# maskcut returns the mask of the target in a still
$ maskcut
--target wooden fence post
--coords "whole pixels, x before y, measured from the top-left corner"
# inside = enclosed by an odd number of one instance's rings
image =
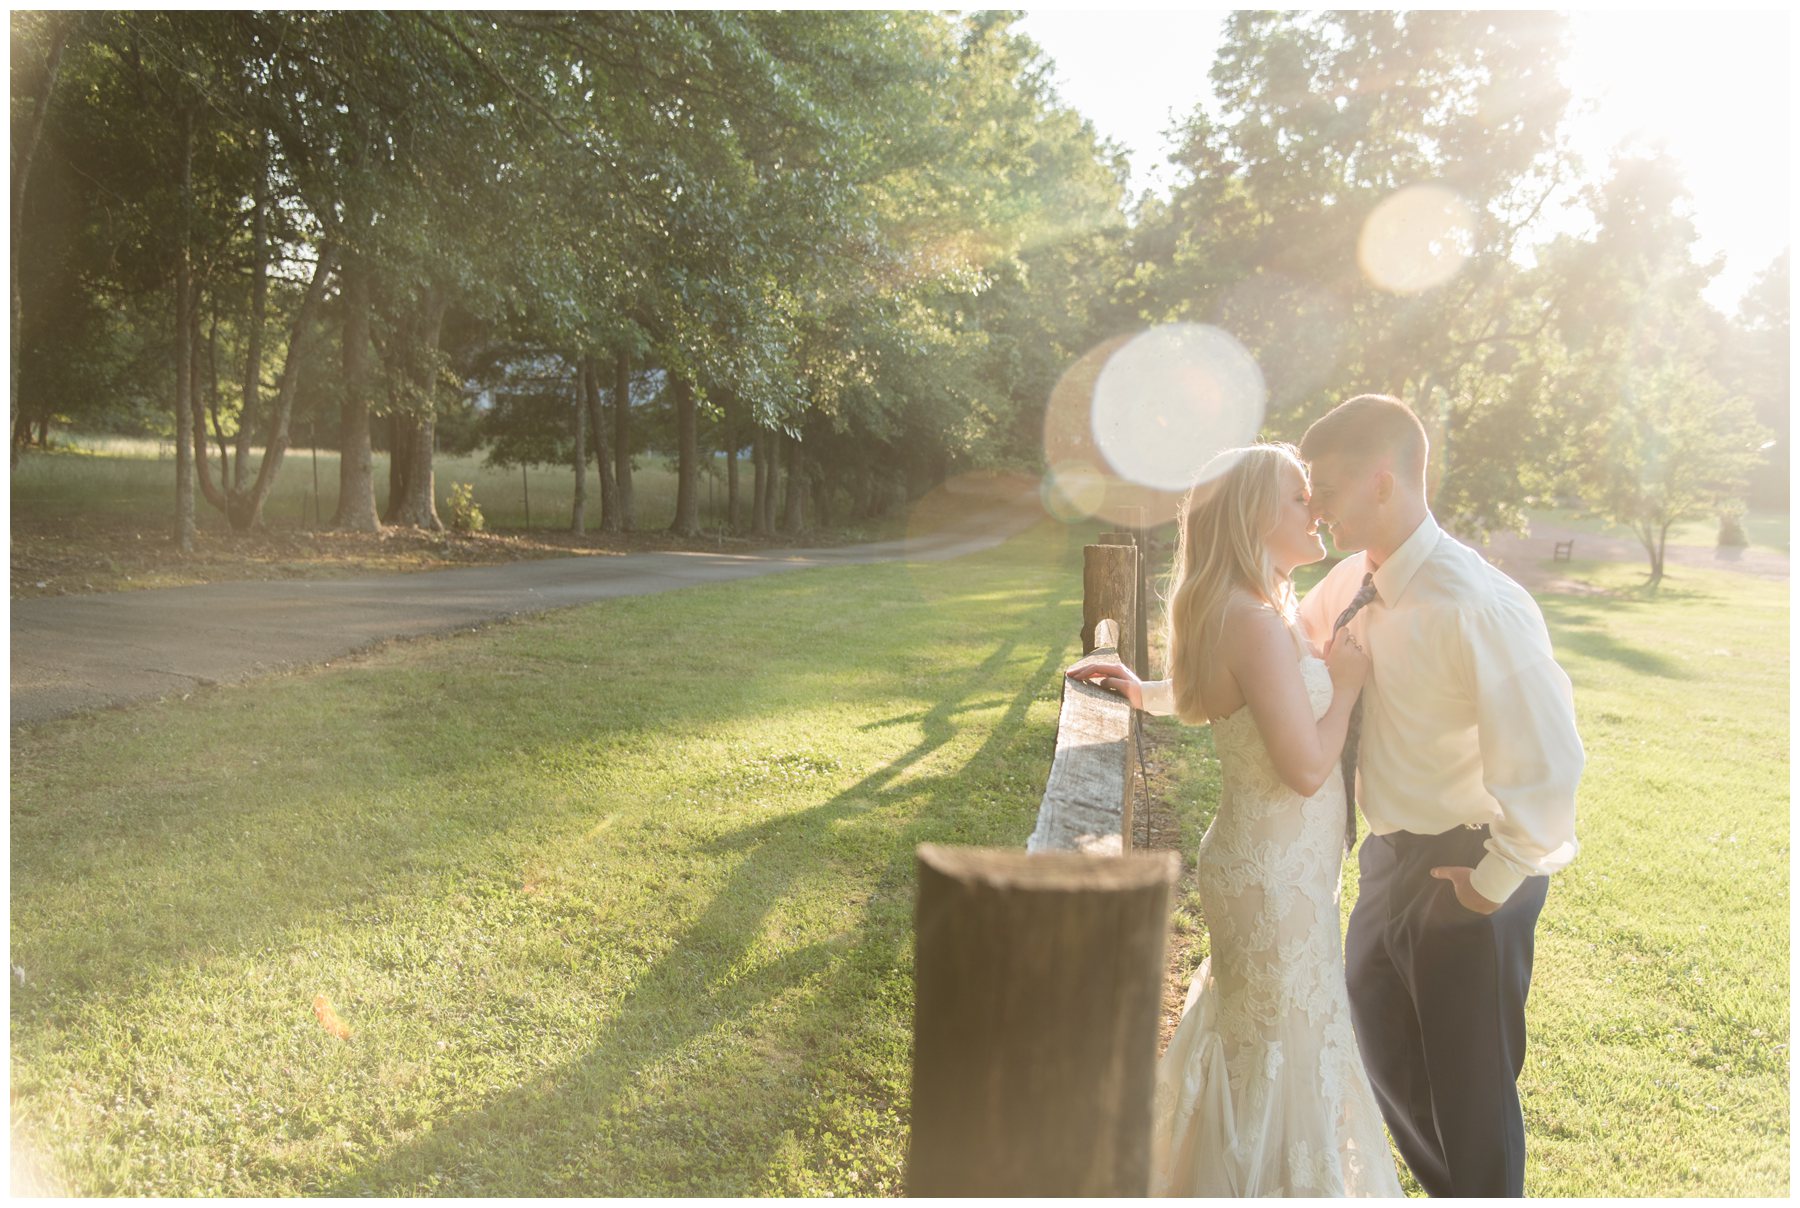
[[[1170,890],[1178,868],[1174,852],[1109,857],[922,845],[917,849],[914,1057],[907,1191],[912,1196],[1144,1196],[1148,1189],[1150,1127]]]
[[[1111,619],[1119,622],[1120,632],[1117,648],[1122,660],[1129,665],[1133,650],[1138,551],[1133,544],[1098,544],[1084,547],[1084,577],[1082,647],[1084,656],[1092,653],[1095,648],[1094,634],[1097,621]]]
[[[1152,678],[1149,667],[1148,642],[1149,555],[1150,551],[1149,533],[1145,526],[1145,509],[1137,504],[1118,507],[1120,525],[1131,532],[1138,551],[1134,628],[1135,636],[1132,667],[1142,678]]]

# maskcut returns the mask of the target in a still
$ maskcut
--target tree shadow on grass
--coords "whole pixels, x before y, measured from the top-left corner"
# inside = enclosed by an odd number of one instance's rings
[[[1556,596],[1541,597],[1539,603],[1556,643],[1565,650],[1589,658],[1616,663],[1639,673],[1670,679],[1688,679],[1694,677],[1680,662],[1650,648],[1618,641],[1609,631],[1616,623],[1621,610],[1642,614],[1648,598],[1632,602],[1624,597],[1603,605],[1595,602],[1593,597]],[[1646,623],[1652,623],[1652,617],[1645,615]]]
[[[385,900],[441,892],[443,877],[467,878],[471,859],[486,865],[535,833],[579,825],[582,811],[563,798],[498,791],[514,774],[553,765],[572,769],[569,785],[608,747],[637,752],[671,732],[704,734],[760,714],[771,701],[831,697],[857,708],[858,684],[824,684],[816,661],[797,651],[772,659],[765,650],[733,650],[675,665],[657,685],[614,685],[624,652],[594,651],[589,627],[551,617],[525,633],[500,632],[449,664],[351,660],[331,675],[275,681],[259,691],[229,687],[189,707],[178,702],[54,727],[22,745],[15,734],[11,854],[14,958],[31,968],[25,1019],[55,990],[62,1015],[88,1002],[120,1001],[214,957],[281,944],[313,925],[347,920]],[[83,743],[130,740],[141,729],[170,739],[143,756],[167,771],[147,780],[127,768],[113,773],[122,783],[61,788],[80,775]],[[723,594],[693,611],[700,627],[744,623],[733,597]],[[1031,591],[1018,630],[1068,605]],[[806,585],[772,584],[764,596],[805,607]],[[212,716],[231,710],[231,746],[209,737]],[[910,688],[878,680],[870,689],[885,699],[895,688],[928,699],[932,681]],[[458,702],[459,686],[474,677],[482,682],[479,703]],[[363,722],[354,734],[333,729],[327,719],[340,713]],[[68,767],[38,781],[30,767],[38,759]],[[892,592],[893,571],[869,593]],[[591,658],[599,675],[575,671]]]
[[[905,966],[910,943],[914,845],[928,839],[994,838],[996,819],[976,802],[939,799],[942,784],[964,780],[966,767],[918,778],[905,774],[956,736],[955,717],[974,693],[988,693],[1018,644],[1009,639],[919,719],[923,735],[907,752],[811,810],[767,819],[711,842],[713,854],[742,853],[724,886],[655,964],[632,984],[587,1051],[558,1070],[462,1115],[320,1190],[330,1194],[689,1194],[744,1195],[763,1189],[744,1182],[747,1165],[766,1174],[783,1131],[796,1126],[816,1080],[855,1047],[860,1029],[881,1006],[856,1002],[884,974]],[[850,935],[807,945],[741,975],[770,916],[826,851],[834,825],[856,818],[871,820],[890,856]],[[808,996],[794,1020],[782,1024],[780,1041],[806,1046],[803,1073],[784,1075],[771,1069],[695,1070],[673,1093],[640,1086],[648,1070],[709,1039],[756,1029],[755,1012],[798,990]],[[1060,672],[1061,649],[1052,649],[1027,678],[966,768],[995,761],[1014,740],[1031,704]],[[781,1105],[774,1119],[766,1110],[747,1116],[729,1084],[745,1078],[765,1084],[759,1103]],[[1022,841],[1023,829],[996,841]]]

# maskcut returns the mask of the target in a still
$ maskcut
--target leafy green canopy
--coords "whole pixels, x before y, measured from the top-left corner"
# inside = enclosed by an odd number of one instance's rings
[[[880,483],[888,495],[975,465],[1040,465],[1045,405],[1058,378],[1085,354],[1151,323],[1214,322],[1248,346],[1269,382],[1268,434],[1287,438],[1350,393],[1389,391],[1415,404],[1433,435],[1436,509],[1466,533],[1521,523],[1524,506],[1551,491],[1579,489],[1622,517],[1727,507],[1748,481],[1767,498],[1785,481],[1785,266],[1733,321],[1706,308],[1681,184],[1668,168],[1595,179],[1566,150],[1565,19],[1555,14],[1479,12],[1232,13],[1212,76],[1216,107],[1198,109],[1175,129],[1178,187],[1127,206],[1123,157],[1054,94],[1049,63],[1008,12],[720,11],[314,12],[14,14],[14,145],[47,115],[18,233],[21,421],[169,431],[177,267],[194,268],[199,392],[222,461],[291,406],[293,430],[335,432],[339,405],[366,396],[378,417],[439,419],[454,445],[483,440],[500,460],[567,462],[574,452],[575,366],[626,366],[644,388],[628,443],[667,452],[694,425],[703,448],[742,450],[760,430],[799,440],[813,482]],[[1422,186],[1442,201],[1444,226],[1428,251],[1448,267],[1431,279],[1385,276],[1368,232]],[[1530,248],[1536,221],[1585,181],[1591,232]],[[1700,466],[1705,489],[1655,485],[1662,466]],[[469,383],[498,388],[505,404],[477,419]],[[184,122],[195,127],[191,190],[180,187]],[[301,321],[309,281],[324,267],[318,315]],[[1693,413],[1694,439],[1669,446],[1681,407]],[[43,65],[63,46],[53,90]],[[1738,422],[1750,405],[1767,433]]]

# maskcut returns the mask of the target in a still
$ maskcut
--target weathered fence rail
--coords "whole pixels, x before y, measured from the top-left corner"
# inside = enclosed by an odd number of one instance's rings
[[[1133,711],[1120,695],[1083,682],[1066,680],[1050,773],[1035,827],[1025,846],[1028,852],[1074,851],[1097,855],[1121,855],[1130,850],[1133,798],[1132,751],[1137,729]],[[1095,629],[1095,648],[1076,665],[1119,661],[1119,625],[1110,619],[1102,619]]]
[[[1144,1195],[1148,1187],[1150,1117],[1170,894],[1179,864],[1173,853],[1130,854],[1134,714],[1122,696],[1065,679],[1055,750],[1038,817],[1025,851],[921,845],[918,851],[912,1132],[906,1184],[912,1195]],[[1143,672],[1143,570],[1137,535],[1112,532],[1084,550],[1083,661],[1118,661]]]

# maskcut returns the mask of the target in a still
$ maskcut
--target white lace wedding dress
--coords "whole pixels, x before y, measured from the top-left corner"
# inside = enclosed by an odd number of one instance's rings
[[[1345,800],[1341,776],[1335,772],[1318,793],[1306,799],[1282,784],[1247,707],[1212,724],[1224,782],[1218,811],[1198,850],[1198,882],[1212,947],[1191,983],[1182,1019],[1159,1065],[1153,1117],[1151,1194],[1187,1196],[1401,1196],[1380,1113],[1357,1051],[1349,1008],[1340,935],[1340,881],[1345,839]],[[1307,653],[1299,665],[1317,718],[1328,708],[1333,690],[1327,664]]]

